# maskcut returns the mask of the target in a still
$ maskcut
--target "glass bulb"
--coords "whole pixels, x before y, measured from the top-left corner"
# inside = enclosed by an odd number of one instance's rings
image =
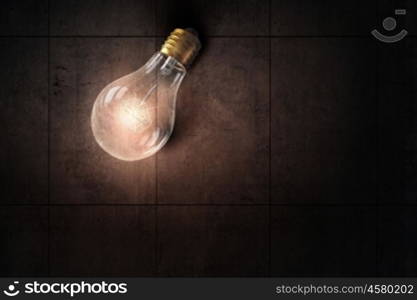
[[[170,35],[159,52],[155,53],[145,65],[138,70],[115,81],[106,86],[99,94],[94,104],[91,119],[91,124],[94,136],[99,145],[109,154],[122,160],[131,161],[147,158],[161,149],[167,142],[174,128],[176,100],[178,89],[186,73],[186,67],[190,63],[200,48],[200,44],[195,34],[189,30],[176,29]]]

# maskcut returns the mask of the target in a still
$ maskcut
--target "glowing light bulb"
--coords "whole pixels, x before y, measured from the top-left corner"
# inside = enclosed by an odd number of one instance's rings
[[[130,161],[143,159],[152,155],[162,148],[168,140],[173,130],[175,118],[175,110],[177,93],[180,85],[186,73],[186,68],[192,61],[200,49],[201,45],[195,32],[189,29],[175,29],[166,40],[159,52],[155,53],[145,65],[138,70],[115,81],[106,86],[99,94],[94,104],[91,119],[91,125],[95,139],[102,148],[111,155],[122,160]]]

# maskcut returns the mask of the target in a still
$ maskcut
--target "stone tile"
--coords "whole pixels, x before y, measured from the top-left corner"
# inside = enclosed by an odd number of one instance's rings
[[[2,20],[2,24],[0,27],[0,35],[9,36],[18,35],[31,36],[48,35],[48,0],[5,0],[1,2],[0,19]]]
[[[417,207],[392,207],[388,206],[380,208],[378,234],[379,232],[378,243],[378,276],[391,277],[413,277],[417,276],[417,242],[415,238],[417,231]]]
[[[370,0],[366,1],[354,0],[336,1],[326,0],[318,2],[313,0],[301,1],[275,0],[271,2],[271,31],[272,35],[300,35],[304,36],[331,35],[341,36],[350,35],[370,35],[370,31],[377,25],[376,18],[376,0]]]
[[[330,277],[363,276],[375,276],[376,264],[375,254],[376,250],[376,213],[374,207],[292,207],[276,206],[272,208],[271,257],[271,266],[272,276],[296,277],[301,276],[311,277],[316,276]]]
[[[267,35],[269,32],[269,5],[268,1],[245,0],[230,0],[226,1],[216,0],[209,1],[199,0],[188,1],[184,0],[177,0],[173,1],[165,0],[158,0],[157,9],[157,33],[161,35],[167,34],[175,28],[180,27],[188,28],[192,27],[199,31],[202,36],[227,35],[239,36],[258,35]]]
[[[229,207],[215,206],[164,206],[158,208],[158,276],[266,276],[268,267],[268,207],[233,206]]]
[[[56,35],[97,35],[101,36],[106,35],[116,36],[125,35],[153,35],[155,32],[155,5],[153,0],[143,0],[139,1],[133,0],[114,1],[110,0],[85,0],[81,1],[73,0],[68,1],[50,1],[51,27],[51,34]]]
[[[416,120],[417,108],[416,100],[417,70],[417,39],[408,37],[404,40],[390,45],[380,43],[378,49],[378,129],[378,179],[379,201],[385,203],[417,203],[417,124]]]
[[[269,174],[268,155],[269,120],[268,115],[269,100],[268,89],[268,44],[266,39],[237,39],[212,39],[201,56],[197,61],[180,89],[178,97],[176,126],[173,135],[167,145],[158,155],[158,199],[160,203],[268,203],[268,178]]]
[[[102,150],[95,140],[93,136],[90,124],[90,116],[94,101],[101,90],[109,83],[133,71],[143,65],[152,54],[154,49],[154,40],[130,38],[124,39],[99,38],[67,39],[59,38],[51,40],[51,101],[50,105],[51,115],[51,151],[50,155],[51,165],[51,201],[55,203],[153,203],[155,196],[155,163],[153,158],[135,162],[125,162],[114,158]]]
[[[60,206],[51,208],[51,235],[50,239],[51,271],[51,276],[151,276],[155,270],[155,230],[155,218],[154,208],[150,207],[120,206],[75,206],[69,207]]]
[[[0,96],[2,100],[0,104],[1,126],[3,133],[3,141],[0,153],[2,160],[0,168],[2,180],[1,186],[3,193],[0,203],[47,203],[48,183],[48,127],[47,123],[48,117],[48,83],[47,70],[48,66],[47,49],[47,40],[40,38],[18,38],[14,39],[4,38],[0,40],[1,62],[3,75]]]
[[[9,277],[47,276],[48,268],[48,244],[48,211],[47,207],[39,206],[20,206],[16,207],[10,206],[3,206],[0,210],[0,237],[2,241],[2,246],[0,252],[0,276]]]
[[[362,39],[316,38],[306,39],[292,38],[290,39],[274,39],[272,46],[272,100],[271,105],[272,135],[272,202],[277,203],[374,203],[376,199],[376,184],[375,180],[376,164],[376,118],[375,47],[372,41]]]

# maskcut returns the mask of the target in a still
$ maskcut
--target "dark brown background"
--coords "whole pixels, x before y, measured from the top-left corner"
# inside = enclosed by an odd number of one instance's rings
[[[414,1],[347,1],[285,0],[259,1],[241,0],[184,2],[164,0],[83,1],[3,0],[0,13],[1,95],[0,108],[2,135],[0,231],[0,275],[7,276],[403,276],[417,276],[417,119],[416,88],[417,46],[416,33],[417,7]],[[132,163],[116,160],[102,151],[93,139],[89,118],[95,97],[106,84],[139,67],[157,50],[164,37],[176,26],[193,26],[201,33],[204,49],[180,89],[175,133],[165,148],[151,159]],[[374,28],[382,29],[381,23],[396,8],[408,8],[407,17],[397,17],[399,28],[410,30],[410,35],[400,43],[389,45],[378,42],[368,33]]]

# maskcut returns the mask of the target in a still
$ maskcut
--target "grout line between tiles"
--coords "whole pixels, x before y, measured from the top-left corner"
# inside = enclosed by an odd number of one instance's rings
[[[268,203],[268,277],[271,277],[272,264],[272,205],[271,207],[272,199],[272,129],[272,92],[272,77],[271,79],[272,71],[272,40],[269,36],[268,41],[268,58],[269,62],[268,67],[268,82],[269,104],[269,154],[269,179],[268,186],[269,184]],[[268,19],[269,31],[269,35],[271,37],[272,27],[272,21],[271,11],[272,1],[270,0],[268,1],[269,9]]]
[[[50,213],[51,215],[50,208],[50,184],[51,186],[50,179],[50,134],[51,136],[50,127],[51,129],[50,122],[50,79],[50,37],[49,39],[50,31],[50,0],[47,0],[47,7],[48,14],[47,25],[48,34],[47,45],[47,179],[48,185],[47,196],[48,200],[47,227],[47,273],[50,277],[50,247],[51,249],[50,242],[50,237],[51,233],[50,224]]]
[[[212,275],[204,276],[195,276],[185,275],[181,276],[177,275],[165,275],[163,276],[158,276],[158,279],[167,279],[178,278],[187,279],[210,278],[219,279],[226,278],[224,279],[246,278],[250,279],[255,278],[265,278],[265,276],[259,275],[240,275],[237,277],[236,275],[224,276],[216,276]],[[321,278],[328,279],[331,277],[341,277],[337,274],[328,274],[326,275],[320,275],[308,276],[304,275],[296,276],[292,276],[289,278],[300,278],[311,279],[312,277],[317,278]],[[345,278],[358,279],[358,277],[362,279],[367,278],[371,279],[375,279],[375,276],[369,275],[362,275],[358,276],[354,275],[347,275],[342,277]],[[128,275],[124,275],[123,278],[142,279],[150,279],[148,278],[154,279],[154,277],[144,276]],[[391,279],[396,279],[396,278],[404,280],[404,276],[393,275],[388,277]],[[73,279],[78,277],[72,276],[57,276],[60,278],[64,278]],[[23,275],[17,275],[12,278],[28,278],[28,276]],[[84,276],[82,278],[86,277],[91,278],[102,278],[103,276],[92,277]],[[10,276],[0,276],[0,278],[5,278],[10,279]],[[283,277],[277,276],[272,277],[275,278],[280,279]],[[114,278],[114,276],[111,277]]]
[[[376,114],[375,123],[375,141],[376,145],[375,158],[375,211],[375,276],[378,276],[378,270],[379,242],[379,177],[379,164],[380,160],[379,155],[379,146],[380,148],[379,134],[379,80],[378,76],[379,72],[379,55],[378,44],[375,47],[375,100],[375,116]],[[378,19],[379,11],[379,7],[378,0],[375,0],[375,7],[376,19]]]
[[[155,276],[158,276],[159,272],[158,245],[159,241],[158,220],[158,163],[158,153],[156,153],[155,158],[154,171],[155,169],[155,194],[154,199],[155,203],[154,212],[154,228],[155,232],[154,251]],[[157,1],[155,1],[154,19],[154,30],[155,34],[154,41],[154,51],[157,51],[159,39],[156,34],[157,29],[158,17],[158,6]],[[156,91],[155,95],[156,99],[156,103],[158,104],[158,87],[156,87]],[[156,119],[158,119],[158,111],[156,107]],[[156,124],[158,124],[158,120],[157,122]]]
[[[284,38],[282,39],[289,38],[355,38],[374,39],[371,34],[366,35],[207,35],[206,38],[278,38],[276,39]],[[144,38],[165,38],[167,35],[0,35],[0,38],[82,38]],[[416,38],[417,36],[416,34],[408,34],[406,38]]]
[[[276,207],[326,207],[367,207],[417,207],[417,203],[381,203],[377,205],[374,203],[312,203],[261,203],[257,204],[243,203],[157,203],[159,204],[151,203],[49,203],[38,203],[40,204],[27,203],[15,204],[0,204],[0,207],[22,207],[26,206],[33,207],[42,207],[46,206],[53,207],[66,207],[99,206],[107,206],[111,207],[114,206],[151,207],[183,206],[196,207],[200,206],[215,207],[269,207],[267,206]]]

